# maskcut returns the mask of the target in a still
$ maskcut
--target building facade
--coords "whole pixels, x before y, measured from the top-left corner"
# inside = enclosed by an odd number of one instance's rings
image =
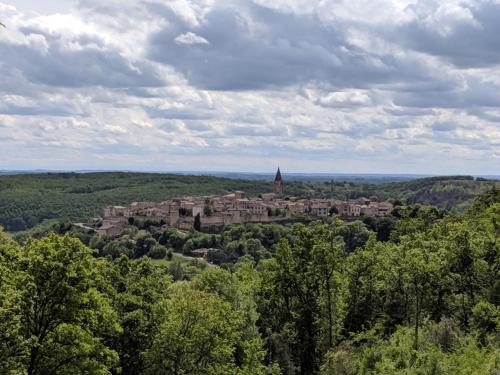
[[[128,206],[109,206],[104,209],[103,218],[95,230],[102,236],[118,236],[127,225],[132,223],[139,224],[147,221],[159,226],[176,228],[182,230],[193,230],[198,219],[201,228],[234,224],[253,223],[266,223],[279,222],[302,219],[317,219],[329,217],[335,214],[347,219],[369,216],[387,216],[392,212],[393,206],[390,202],[378,202],[363,198],[352,200],[312,199],[284,198],[284,182],[279,167],[273,183],[273,193],[262,194],[259,198],[247,198],[244,192],[238,191],[222,196],[215,195],[207,196],[176,198],[162,202],[136,202]]]

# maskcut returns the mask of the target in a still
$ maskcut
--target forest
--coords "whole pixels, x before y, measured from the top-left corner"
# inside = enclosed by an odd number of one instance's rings
[[[0,374],[291,374],[434,374],[491,375],[500,372],[500,189],[491,189],[475,198],[464,212],[454,213],[432,207],[412,204],[398,208],[392,224],[381,231],[374,223],[344,222],[334,217],[327,222],[297,223],[284,226],[231,226],[218,233],[190,233],[184,236],[168,231],[153,234],[133,226],[117,240],[102,240],[64,223],[58,223],[52,229],[14,240],[8,233],[0,233]],[[222,249],[219,266],[199,260],[181,259],[177,252],[187,253],[201,244]]]
[[[45,220],[56,219],[65,219],[73,221],[84,221],[91,217],[100,216],[105,206],[130,204],[135,201],[162,201],[170,198],[191,195],[225,194],[235,190],[242,190],[249,196],[254,196],[271,191],[271,181],[233,179],[209,176],[193,176],[168,174],[111,172],[100,173],[55,173],[8,175],[0,176],[0,223],[8,232],[18,232],[37,226]],[[495,186],[500,187],[500,181],[477,179],[466,176],[438,177],[391,183],[379,183],[332,180],[296,181],[286,181],[285,174],[286,195],[307,198],[326,198],[345,199],[374,196],[380,199],[398,200],[404,203],[413,203],[428,204],[454,211],[464,211],[474,198]]]

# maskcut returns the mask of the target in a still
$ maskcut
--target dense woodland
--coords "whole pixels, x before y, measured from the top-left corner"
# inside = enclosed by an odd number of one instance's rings
[[[345,223],[337,219],[306,224],[231,226],[218,233],[151,233],[144,229],[131,227],[118,239],[100,239],[64,223],[54,227],[56,233],[39,232],[18,242],[5,234],[0,234],[0,374],[340,374],[497,374],[500,370],[500,190],[493,189],[477,198],[465,213],[455,214],[431,207],[412,205],[398,208],[391,225],[382,230],[373,223]],[[204,241],[203,246],[214,246],[222,250],[221,266],[213,266],[202,261],[184,259],[168,251],[188,253]]]
[[[250,197],[271,191],[271,181],[251,180],[242,180],[205,176],[190,176],[165,174],[125,173],[108,173],[55,173],[14,175],[0,176],[0,223],[7,231],[14,232],[25,230],[33,227],[48,219],[66,219],[74,221],[85,221],[90,217],[99,216],[106,205],[130,204],[134,201],[161,201],[169,198],[190,195],[224,194],[236,190],[244,190]],[[329,198],[344,199],[375,196],[380,199],[392,199],[407,203],[431,204],[449,210],[463,211],[473,198],[496,185],[500,187],[500,182],[483,180],[458,176],[421,179],[403,182],[381,183],[342,181],[294,181],[286,182],[286,195],[314,198]]]

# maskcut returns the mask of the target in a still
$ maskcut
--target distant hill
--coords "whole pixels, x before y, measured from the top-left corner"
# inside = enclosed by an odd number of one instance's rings
[[[354,199],[360,197],[376,197],[380,199],[392,199],[411,204],[416,203],[427,205],[434,205],[452,211],[463,211],[475,197],[489,190],[495,186],[500,188],[500,180],[479,178],[475,178],[471,176],[442,176],[387,183],[362,183],[338,180],[324,181],[298,181],[287,184],[287,193],[291,195],[303,196],[316,198]]]
[[[356,174],[334,173],[286,173],[286,179],[288,182],[295,181],[332,181],[330,180],[364,183],[380,183],[406,181],[427,177],[429,175],[403,174]],[[275,173],[263,173],[241,172],[175,172],[184,175],[208,175],[227,178],[237,179],[260,180],[269,180],[274,178]]]
[[[73,220],[84,220],[93,216],[100,215],[104,206],[112,204],[128,204],[134,201],[160,201],[174,197],[192,195],[215,194],[222,194],[235,190],[242,190],[254,195],[269,191],[271,187],[270,182],[251,180],[239,180],[207,176],[186,176],[166,174],[106,172],[104,173],[63,173],[23,174],[0,176],[0,224],[10,231],[17,231],[32,227],[36,225],[45,219],[63,218]]]
[[[429,205],[433,205],[450,210],[455,210],[460,211],[470,204],[475,197],[489,190],[494,186],[500,189],[500,181],[492,179],[476,178],[469,176],[445,176],[443,177],[433,177],[392,184],[388,184],[388,190],[394,192],[400,199],[409,203],[417,203]]]
[[[223,194],[236,190],[242,190],[252,196],[271,191],[271,175],[264,179],[239,179],[213,176],[115,172],[89,173],[67,173],[20,174],[0,176],[0,224],[10,231],[18,231],[33,227],[46,219],[59,219],[82,220],[101,214],[103,206],[114,204],[128,204],[134,201],[160,201],[175,197],[191,195]],[[435,177],[404,181],[384,183],[370,183],[365,180],[357,181],[349,181],[344,175],[330,176],[330,179],[294,180],[285,174],[286,190],[288,195],[300,197],[348,199],[364,196],[369,197],[375,196],[381,199],[395,199],[410,203],[432,204],[450,210],[461,210],[469,204],[474,197],[500,184],[499,180],[487,180],[464,176]]]

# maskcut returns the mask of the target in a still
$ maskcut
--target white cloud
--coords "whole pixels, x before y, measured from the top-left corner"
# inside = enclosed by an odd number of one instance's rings
[[[423,22],[425,26],[430,28],[431,30],[435,30],[440,34],[445,37],[454,32],[454,30],[464,24],[467,24],[479,28],[481,27],[478,21],[477,21],[469,8],[463,7],[457,4],[446,4],[446,3],[439,6],[434,13],[426,17]]]
[[[191,32],[186,32],[188,33],[181,34],[175,38],[175,42],[178,44],[192,45],[195,44],[209,44],[209,42],[204,38]]]
[[[370,97],[367,93],[359,90],[351,90],[353,91],[333,92],[327,95],[318,99],[317,101],[320,105],[328,107],[361,106],[365,106],[373,104]]]
[[[74,8],[63,7],[58,13],[37,6],[38,13],[16,9],[5,0],[0,5],[0,17],[9,27],[0,31],[0,139],[2,167],[130,169],[186,169],[271,170],[278,162],[287,170],[362,172],[498,173],[498,148],[500,144],[500,73],[497,17],[500,11],[491,0],[469,1],[289,0],[285,1],[159,0],[80,0]]]

